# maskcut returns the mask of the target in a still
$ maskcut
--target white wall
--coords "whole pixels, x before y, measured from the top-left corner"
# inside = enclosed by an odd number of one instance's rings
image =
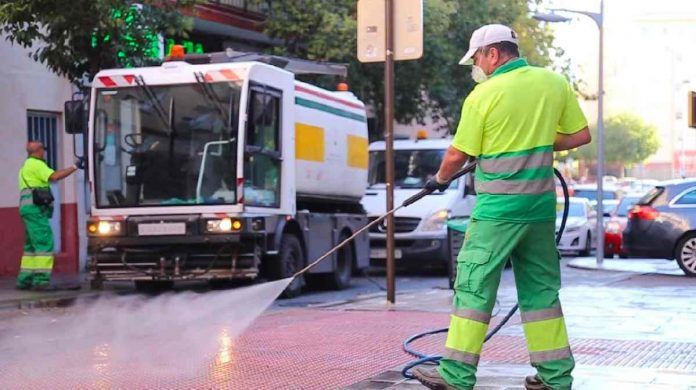
[[[0,176],[0,207],[18,207],[17,173],[26,156],[25,147],[27,139],[27,110],[32,110],[62,113],[64,101],[71,99],[71,86],[67,79],[56,76],[43,65],[28,57],[28,50],[9,43],[4,36],[0,35],[0,164],[3,168],[3,172]],[[72,137],[63,134],[62,115],[60,116],[58,128],[59,134],[58,139],[59,151],[58,164],[59,168],[73,164],[72,151]],[[75,203],[75,179],[71,177],[60,183],[63,203]]]

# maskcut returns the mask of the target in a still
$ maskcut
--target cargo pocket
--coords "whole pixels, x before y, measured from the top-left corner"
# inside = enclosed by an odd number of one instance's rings
[[[486,264],[490,261],[491,251],[480,249],[465,249],[459,253],[457,260],[457,279],[455,283],[455,288],[465,291],[472,292],[481,292],[484,280],[487,272],[487,268]]]

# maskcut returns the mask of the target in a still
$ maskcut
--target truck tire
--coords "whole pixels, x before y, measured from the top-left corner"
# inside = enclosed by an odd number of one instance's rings
[[[353,270],[353,266],[355,259],[355,252],[353,246],[349,244],[339,249],[336,253],[336,266],[332,272],[326,273],[307,274],[307,282],[313,287],[324,290],[341,290],[350,286]],[[342,242],[349,237],[343,233],[339,238],[338,242]]]
[[[298,238],[292,234],[284,234],[281,239],[279,254],[271,263],[269,269],[269,276],[274,280],[282,279],[291,277],[304,266],[304,259],[302,247]],[[304,275],[300,275],[294,279],[286,288],[281,295],[281,298],[292,298],[298,296],[301,292],[304,282]]]

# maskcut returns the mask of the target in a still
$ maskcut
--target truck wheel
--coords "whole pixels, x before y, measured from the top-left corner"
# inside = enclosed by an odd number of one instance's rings
[[[270,272],[272,279],[275,280],[291,277],[304,266],[303,252],[302,247],[298,238],[291,234],[284,234],[281,239],[279,255],[274,263],[271,267]],[[300,275],[292,280],[292,281],[286,288],[281,295],[282,298],[292,298],[299,295],[304,284],[304,276]]]
[[[684,238],[677,244],[676,251],[676,259],[679,266],[685,274],[687,276],[692,277],[696,277],[696,234],[692,233]]]
[[[333,272],[326,275],[325,280],[326,286],[332,289],[341,290],[350,286],[352,272],[352,268],[354,260],[354,251],[352,245],[348,244],[337,251],[337,257],[336,266]],[[347,238],[347,236],[341,236],[338,241],[341,242]]]
[[[341,290],[350,286],[353,268],[354,258],[354,248],[349,244],[339,249],[336,253],[336,267],[332,272],[326,273],[316,273],[307,275],[307,280],[310,286],[323,290]],[[345,235],[340,235],[339,242],[343,241],[349,236]]]
[[[98,291],[103,290],[103,280],[101,277],[97,276],[89,281],[90,285],[90,290],[93,290]]]

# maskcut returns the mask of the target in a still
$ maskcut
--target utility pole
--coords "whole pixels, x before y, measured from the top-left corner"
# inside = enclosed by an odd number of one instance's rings
[[[386,35],[385,50],[385,108],[384,113],[385,121],[386,165],[386,209],[391,211],[394,207],[394,151],[393,147],[394,127],[394,25],[394,0],[385,0],[385,31]],[[390,214],[387,218],[386,241],[387,291],[387,299],[391,304],[395,303],[395,271],[394,240],[394,215]]]

